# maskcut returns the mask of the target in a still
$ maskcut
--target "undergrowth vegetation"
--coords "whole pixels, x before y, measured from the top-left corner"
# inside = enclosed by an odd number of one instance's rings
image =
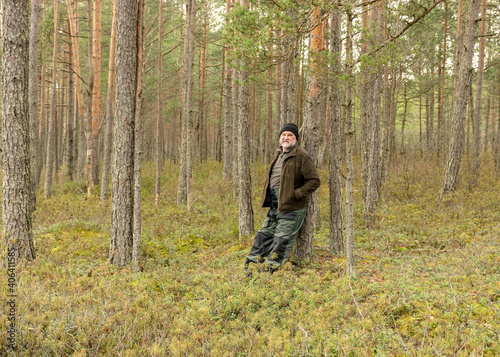
[[[382,199],[377,209],[377,226],[369,230],[363,224],[360,180],[355,181],[355,278],[345,275],[345,258],[328,253],[328,181],[326,168],[321,170],[323,184],[320,188],[321,226],[316,229],[314,258],[308,266],[300,267],[289,264],[273,275],[256,270],[252,278],[245,278],[242,263],[252,243],[252,237],[239,241],[237,205],[232,195],[232,183],[221,181],[222,164],[215,162],[199,163],[195,170],[195,207],[193,213],[176,205],[177,166],[167,162],[163,170],[161,203],[154,205],[154,164],[143,166],[143,272],[133,272],[130,268],[118,269],[108,263],[110,202],[101,205],[97,197],[87,198],[82,183],[68,182],[61,176],[50,200],[39,195],[34,221],[36,261],[18,270],[17,351],[2,352],[14,356],[382,356],[500,355],[500,249],[499,184],[487,161],[476,186],[469,184],[465,164],[459,191],[439,200],[442,172],[433,161],[405,159],[394,162],[389,179],[382,187]],[[260,164],[252,170],[255,223],[258,229],[266,212],[258,204],[265,166]],[[6,339],[5,331],[0,337],[3,347]],[[6,301],[6,291],[2,289],[2,300]],[[356,177],[360,176],[358,161]]]

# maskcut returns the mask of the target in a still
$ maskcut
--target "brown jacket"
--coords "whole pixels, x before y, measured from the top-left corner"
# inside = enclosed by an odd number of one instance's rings
[[[307,198],[320,186],[321,182],[317,170],[311,157],[304,148],[296,144],[283,163],[280,178],[280,188],[278,202],[278,211],[292,211],[307,207]],[[269,185],[271,170],[279,155],[279,151],[276,151],[271,164],[267,171],[266,181],[262,195],[262,207],[269,207],[271,202]]]

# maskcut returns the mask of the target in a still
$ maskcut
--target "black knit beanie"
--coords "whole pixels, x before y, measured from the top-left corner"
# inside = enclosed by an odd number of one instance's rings
[[[299,137],[299,131],[297,125],[293,123],[286,123],[282,128],[280,131],[280,137],[283,131],[288,131],[292,132],[295,136],[298,141]]]

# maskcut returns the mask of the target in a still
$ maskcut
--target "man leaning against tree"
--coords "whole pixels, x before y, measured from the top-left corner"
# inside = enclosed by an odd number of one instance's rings
[[[262,195],[262,207],[270,207],[261,229],[257,233],[252,247],[249,254],[245,260],[245,265],[248,275],[252,275],[248,268],[250,263],[264,263],[270,272],[274,272],[286,263],[305,218],[307,210],[308,198],[320,185],[321,181],[313,160],[306,150],[298,144],[299,134],[297,124],[287,123],[280,129],[279,147],[275,152],[270,166],[267,171],[266,180]]]

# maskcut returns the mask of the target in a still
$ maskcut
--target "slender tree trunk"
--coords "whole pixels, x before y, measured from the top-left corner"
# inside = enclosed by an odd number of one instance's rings
[[[250,139],[250,99],[249,72],[244,69],[239,72],[239,102],[238,149],[238,183],[239,229],[239,234],[240,240],[244,237],[250,236],[254,234],[254,217],[252,205],[251,182],[251,163],[250,159],[252,154]],[[247,0],[240,0],[241,7],[248,7]],[[248,68],[246,63],[241,67]]]
[[[355,275],[354,248],[354,219],[353,206],[354,202],[353,187],[353,177],[354,173],[353,160],[354,132],[352,122],[352,104],[351,82],[346,82],[345,97],[345,126],[346,148],[346,181],[345,218],[346,240],[346,269],[349,276]],[[352,59],[352,14],[349,10],[348,14],[346,48],[347,75],[352,78],[352,71],[351,67]]]
[[[330,251],[334,254],[339,255],[344,252],[343,231],[343,206],[341,174],[341,91],[340,83],[341,67],[341,15],[339,10],[336,6],[330,15],[331,19],[330,30],[331,28],[331,53],[333,61],[332,66],[332,74],[333,78],[330,79],[330,116],[329,120],[330,126],[330,139],[329,172],[330,178],[329,182],[330,188]]]
[[[439,95],[438,118],[438,137],[437,156],[441,164],[444,160],[445,130],[446,125],[445,122],[444,112],[445,98],[445,85],[446,71],[447,49],[447,0],[444,0],[444,23],[443,50],[443,58],[442,63],[440,69],[440,84]]]
[[[311,23],[317,25],[311,33],[310,62],[310,72],[308,80],[308,98],[306,104],[306,115],[304,121],[304,147],[312,158],[315,164],[317,164],[317,139],[319,132],[319,126],[321,109],[319,100],[323,85],[320,81],[320,77],[322,66],[321,53],[324,49],[324,39],[323,34],[324,30],[324,26],[321,20],[321,8],[316,7],[311,14]],[[309,262],[311,258],[313,250],[314,228],[314,218],[315,212],[319,209],[313,196],[318,194],[316,190],[309,198],[306,217],[298,236],[296,252],[299,261]]]
[[[93,99],[94,91],[95,71],[93,58],[94,52],[93,48],[94,44],[93,35],[94,30],[93,23],[93,8],[92,4],[93,0],[87,0],[87,13],[88,35],[88,55],[89,75],[88,90],[87,95],[88,99],[87,104],[86,137],[87,145],[86,168],[87,195],[91,196],[94,184],[93,181],[93,162],[96,143],[93,136],[93,113],[92,106],[94,103]]]
[[[137,78],[135,98],[135,115],[134,138],[134,177],[133,200],[134,204],[133,213],[133,237],[132,260],[133,267],[136,272],[142,270],[141,263],[141,237],[142,233],[141,214],[142,197],[141,196],[141,184],[142,140],[141,132],[142,130],[142,101],[143,79],[143,51],[144,47],[143,43],[144,31],[144,0],[138,0],[137,28],[137,63],[136,72]]]
[[[162,125],[162,116],[163,112],[162,99],[163,95],[162,90],[162,75],[163,77],[162,68],[163,56],[162,52],[163,34],[163,0],[159,0],[159,23],[158,46],[158,84],[157,107],[156,136],[156,159],[155,157],[156,165],[156,193],[155,204],[158,205],[160,199],[161,189],[161,174],[163,161],[162,158],[162,147],[161,143]]]
[[[374,227],[376,216],[376,204],[379,199],[379,171],[378,167],[379,147],[380,118],[381,112],[380,104],[381,84],[381,76],[380,71],[370,74],[366,73],[367,69],[364,69],[366,81],[363,85],[361,108],[362,124],[362,155],[364,212],[365,220],[369,227]],[[367,32],[369,29],[375,34],[383,34],[384,23],[382,9],[380,4],[375,4],[363,18],[363,27]],[[374,43],[370,43],[365,39],[362,45],[362,52],[365,54]],[[376,36],[372,41],[378,41],[381,39]]]
[[[183,205],[187,203],[188,210],[191,211],[193,207],[193,198],[192,194],[193,182],[193,115],[191,106],[192,102],[193,84],[194,51],[195,43],[194,35],[196,23],[196,0],[186,0],[186,20],[183,62],[183,90],[182,111],[183,131],[182,138],[183,140],[182,149],[184,153],[181,157],[181,168],[179,178],[177,201],[178,205]]]
[[[232,116],[233,124],[232,132],[233,134],[232,139],[233,145],[233,149],[232,153],[233,157],[233,190],[235,199],[239,198],[238,197],[239,189],[239,166],[238,161],[239,153],[239,137],[238,137],[240,121],[239,108],[239,95],[240,91],[239,88],[239,84],[237,80],[239,77],[239,71],[235,68],[232,72],[233,81],[232,84],[232,90],[233,118]]]
[[[475,36],[477,29],[477,21],[476,21],[480,6],[480,0],[472,0],[469,6],[467,24],[464,33],[463,39],[457,38],[457,49],[455,57],[455,66],[453,86],[452,105],[451,117],[453,121],[452,126],[452,133],[449,148],[447,163],[443,179],[442,191],[442,195],[455,191],[458,185],[458,178],[464,138],[464,130],[467,101],[469,91],[470,79],[472,68],[472,61]]]
[[[101,61],[102,53],[101,44],[102,34],[101,11],[101,0],[94,0],[93,21],[93,33],[92,37],[93,41],[92,52],[93,50],[93,71],[94,75],[92,99],[92,141],[94,146],[92,154],[92,177],[93,185],[99,185],[99,174],[98,143],[100,119],[100,94],[101,72]]]
[[[472,176],[472,184],[476,185],[478,180],[480,171],[481,139],[481,128],[482,106],[482,96],[483,88],[484,68],[486,24],[487,0],[481,0],[481,12],[480,33],[481,35],[479,43],[479,56],[477,73],[476,96],[474,119],[473,123],[474,147],[474,154]]]
[[[40,0],[31,0],[31,19],[30,28],[29,51],[29,79],[28,83],[29,123],[30,151],[30,161],[31,195],[30,197],[32,210],[34,211],[36,206],[36,190],[39,183],[37,173],[38,161],[41,160],[41,154],[38,137],[38,94],[37,90],[38,86],[38,54],[39,34],[40,12]]]
[[[104,153],[102,170],[101,189],[100,201],[102,202],[107,201],[109,189],[109,181],[111,169],[111,157],[113,142],[113,132],[115,89],[115,78],[116,74],[115,70],[116,46],[116,0],[112,0],[112,19],[110,43],[109,70],[108,71],[108,84],[106,106],[105,128],[104,149]]]
[[[407,85],[405,82],[404,89],[404,107],[402,123],[401,128],[401,155],[405,155],[405,129],[407,114],[408,101],[407,94]]]
[[[224,91],[225,95],[224,118],[224,159],[223,180],[226,181],[230,180],[232,168],[232,117],[231,113],[232,107],[232,100],[231,95],[232,91],[231,84],[232,79],[231,76],[231,70],[229,66],[228,55],[230,49],[229,46],[224,46],[224,53],[226,61],[225,64],[225,75],[224,80],[225,86]],[[226,15],[228,15],[231,7],[231,0],[226,0]]]
[[[133,194],[134,176],[134,133],[136,106],[137,68],[137,25],[138,5],[137,0],[117,0],[116,19],[117,24],[116,51],[116,88],[114,132],[114,139],[115,143],[112,158],[112,184],[111,235],[109,259],[110,263],[119,266],[129,265],[132,260],[133,244],[133,228],[134,198]]]
[[[226,181],[230,180],[231,176],[232,166],[232,120],[231,109],[232,111],[232,88],[231,84],[232,78],[231,74],[232,72],[226,60],[225,69],[225,75],[224,79],[225,87],[224,94],[225,92],[224,120],[224,159],[223,180]],[[228,12],[230,5],[230,0],[226,0],[226,12]],[[224,53],[227,54],[230,48],[226,46],[224,49]]]
[[[15,271],[15,267],[22,258],[30,261],[35,258],[33,243],[32,220],[32,198],[30,162],[30,147],[29,140],[30,132],[28,95],[29,67],[29,0],[16,1],[10,0],[3,0],[1,5],[2,17],[1,27],[2,39],[2,77],[1,81],[2,101],[2,118],[1,122],[2,140],[3,174],[2,197],[2,238],[6,248],[4,252],[4,263],[9,273]]]
[[[273,100],[272,95],[271,85],[272,79],[272,71],[271,66],[267,71],[266,97],[267,111],[266,130],[268,131],[265,133],[266,147],[266,163],[270,165],[272,154],[272,140],[271,142],[272,134],[272,107],[273,109],[272,100]]]
[[[389,138],[390,124],[390,94],[388,86],[389,78],[389,72],[388,67],[389,66],[385,65],[383,71],[383,86],[382,98],[383,102],[382,121],[383,126],[382,127],[381,150],[380,157],[380,176],[379,174],[380,183],[382,184],[386,181],[388,174],[388,163],[390,156]]]
[[[45,195],[47,198],[51,196],[52,181],[55,151],[56,137],[57,94],[57,55],[58,49],[59,5],[59,0],[54,0],[54,21],[53,56],[52,79],[52,88],[50,108],[50,115],[48,128],[47,147],[46,169],[45,186]]]
[[[500,67],[499,65],[498,86],[498,102],[497,121],[498,119],[497,125],[496,132],[493,136],[494,140],[494,153],[495,171],[495,175],[497,178],[500,174]],[[492,124],[494,127],[495,125],[494,120]]]
[[[490,119],[491,99],[491,93],[488,87],[487,94],[487,102],[485,119],[484,138],[484,142],[483,149],[484,153],[488,152],[489,139],[490,123]]]
[[[199,161],[202,162],[207,159],[207,137],[208,127],[207,122],[205,118],[205,103],[204,99],[205,95],[206,59],[206,42],[207,24],[205,19],[203,26],[203,41],[199,49],[199,87],[198,94],[199,92],[198,105],[198,123],[197,127],[198,137],[198,153]]]
[[[432,86],[429,93],[429,110],[428,115],[429,113],[428,130],[428,147],[429,153],[431,157],[434,155],[435,145],[434,121],[434,111],[435,101],[434,86]],[[431,70],[431,82],[434,83],[435,74],[434,67]]]
[[[76,174],[76,175],[79,180],[82,176],[82,171],[84,162],[85,148],[85,142],[83,121],[85,117],[83,105],[82,81],[79,57],[79,36],[78,9],[77,2],[72,0],[66,0],[69,25],[71,34],[72,34],[71,41],[73,56],[73,71],[76,75],[75,87],[76,95],[76,106],[74,127],[75,129],[75,140]]]
[[[74,127],[75,105],[75,79],[74,72],[69,68],[68,72],[68,97],[67,120],[67,175],[71,182],[73,180],[75,164],[75,132]],[[70,43],[68,47],[69,59],[69,67],[73,67],[74,58],[73,60],[73,51]]]

